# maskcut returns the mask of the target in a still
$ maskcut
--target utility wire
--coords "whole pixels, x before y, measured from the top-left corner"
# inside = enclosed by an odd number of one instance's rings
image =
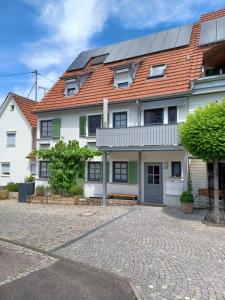
[[[39,73],[37,74],[40,76],[41,76],[46,79],[53,83],[54,83],[56,82],[46,77]]]
[[[13,76],[17,76],[21,75],[30,74],[34,72],[25,72],[27,73],[23,72],[25,73],[19,73],[5,74],[0,74],[0,77],[6,77]]]
[[[26,98],[30,98],[29,97],[33,89],[36,84],[36,82],[35,82],[32,87],[29,93]]]

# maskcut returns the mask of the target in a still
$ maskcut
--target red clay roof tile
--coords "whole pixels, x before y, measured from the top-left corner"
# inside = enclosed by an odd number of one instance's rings
[[[24,97],[18,95],[13,93],[11,93],[12,96],[16,102],[20,109],[31,126],[32,128],[36,128],[37,120],[37,119],[33,112],[34,109],[37,104],[37,102]]]

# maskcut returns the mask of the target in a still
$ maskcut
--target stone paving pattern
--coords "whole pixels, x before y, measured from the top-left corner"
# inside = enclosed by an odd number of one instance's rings
[[[130,209],[129,207],[114,207],[88,206],[45,205],[47,204],[25,204],[16,202],[16,200],[10,200],[8,201],[0,201],[0,237],[12,240],[15,240],[21,243],[47,251],[59,246],[68,240],[73,239],[98,226],[124,213]]]
[[[125,216],[90,235],[84,239],[56,253],[57,254],[114,272],[130,279],[135,290],[141,299],[194,299],[208,299],[212,300],[216,299],[225,300],[225,228],[209,227],[201,223],[204,214],[200,212],[190,215],[184,215],[179,209],[171,208],[145,207],[140,207]]]
[[[81,234],[121,215],[123,216],[92,233],[86,237],[55,253],[73,260],[85,263],[125,277],[130,280],[135,291],[142,299],[165,299],[172,300],[181,299],[204,300],[225,299],[225,228],[207,226],[201,223],[204,216],[204,211],[196,211],[191,215],[185,215],[175,208],[145,207],[136,207],[131,209],[127,207],[109,207],[65,206],[21,204],[11,201],[0,202],[0,236],[22,242],[25,244],[49,250],[75,238]],[[128,214],[122,215],[128,210]]]
[[[23,247],[7,243],[3,241],[0,241],[0,286],[9,283],[13,281],[24,277],[35,271],[42,270],[40,269],[48,267],[57,261],[57,259],[48,256],[25,248]],[[1,300],[1,295],[0,298]]]

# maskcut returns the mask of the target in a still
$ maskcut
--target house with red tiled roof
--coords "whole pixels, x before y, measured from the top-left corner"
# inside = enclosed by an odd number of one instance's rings
[[[13,93],[9,93],[0,109],[0,186],[4,186],[10,182],[23,182],[25,177],[31,175],[35,175],[36,171],[36,160],[34,157],[26,158],[36,146],[36,129],[37,119],[33,112],[35,105],[36,107],[37,102]]]
[[[198,22],[111,45],[81,52],[78,56],[43,99],[35,108],[35,113],[37,117],[37,147],[51,147],[62,137],[65,141],[72,140],[78,140],[81,145],[99,149],[103,152],[103,156],[87,162],[84,187],[85,197],[103,197],[104,202],[108,196],[136,196],[140,202],[158,204],[175,205],[179,203],[180,194],[187,188],[188,165],[192,176],[194,191],[197,196],[199,188],[206,188],[210,180],[207,175],[207,168],[211,168],[203,162],[188,156],[179,141],[178,130],[179,123],[184,122],[187,114],[199,106],[204,105],[212,101],[221,101],[225,95],[225,60],[224,56],[225,44],[225,9],[203,15]],[[42,161],[39,166],[39,179],[40,184],[48,180],[48,162]],[[225,173],[225,164],[221,163],[221,189]]]

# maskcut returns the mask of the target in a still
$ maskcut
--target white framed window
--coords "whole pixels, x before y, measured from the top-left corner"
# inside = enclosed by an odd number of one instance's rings
[[[71,80],[66,80],[65,83],[65,94],[66,96],[70,96],[74,95],[78,92],[79,88],[78,80],[76,79],[69,79]]]
[[[132,79],[131,77],[130,70],[129,68],[125,68],[123,69],[119,69],[115,71],[114,86],[117,88],[121,88],[128,87],[131,83]]]
[[[10,105],[10,111],[14,111],[14,105]]]
[[[49,149],[50,148],[50,144],[48,143],[42,143],[39,145],[39,149]]]
[[[15,147],[16,145],[16,132],[7,132],[7,147]]]
[[[1,175],[4,176],[10,176],[10,163],[1,163]]]
[[[36,174],[36,163],[35,162],[31,162],[30,165],[30,174],[33,176],[37,175]]]
[[[156,78],[165,76],[167,65],[165,64],[161,64],[163,65],[155,65],[151,67],[149,74],[149,78]]]

